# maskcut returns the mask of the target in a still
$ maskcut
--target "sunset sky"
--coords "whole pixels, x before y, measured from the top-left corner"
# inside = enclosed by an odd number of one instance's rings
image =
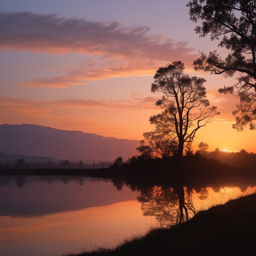
[[[232,128],[235,118],[232,114],[240,100],[235,96],[220,95],[217,90],[225,85],[229,86],[235,83],[235,78],[227,78],[194,71],[192,63],[199,56],[200,52],[209,52],[217,49],[218,41],[212,42],[209,38],[199,38],[194,29],[196,25],[189,18],[188,0],[74,0],[14,0],[8,1],[0,0],[0,88],[0,124],[20,124],[24,123],[41,125],[66,130],[75,130],[111,137],[141,140],[143,133],[155,129],[149,123],[149,117],[162,111],[155,104],[162,94],[153,94],[150,90],[155,72],[158,68],[179,60],[185,63],[186,73],[192,76],[200,76],[206,79],[207,95],[211,105],[216,105],[221,113],[214,121],[198,131],[194,146],[195,151],[201,141],[209,144],[209,151],[218,148],[230,151],[239,151],[244,148],[249,152],[255,152],[256,131],[245,130],[239,133]],[[220,53],[225,55],[225,49],[219,49]]]

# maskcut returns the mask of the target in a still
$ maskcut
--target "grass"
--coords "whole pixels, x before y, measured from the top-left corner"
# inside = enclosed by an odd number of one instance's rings
[[[151,229],[146,235],[141,237],[137,236],[125,240],[115,248],[105,249],[107,248],[99,248],[92,251],[85,251],[79,254],[69,254],[69,256],[77,255],[81,256],[98,255],[161,255],[221,255],[225,254],[242,255],[248,254],[255,251],[256,247],[256,193],[230,201],[223,205],[218,205],[213,207],[208,210],[198,212],[195,217],[185,223],[166,229]]]

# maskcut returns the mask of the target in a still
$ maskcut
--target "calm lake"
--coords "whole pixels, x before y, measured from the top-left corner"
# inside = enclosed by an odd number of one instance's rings
[[[0,176],[0,255],[9,256],[58,256],[72,252],[79,252],[86,248],[90,250],[98,246],[109,247],[115,246],[122,241],[135,235],[143,235],[152,227],[168,227],[193,216],[196,211],[207,209],[214,205],[223,203],[240,196],[256,192],[256,180],[241,180],[237,183],[220,186],[182,187],[163,187],[159,186],[143,187],[139,190],[119,179],[100,179],[83,177],[61,176]],[[179,211],[184,207],[184,212]]]

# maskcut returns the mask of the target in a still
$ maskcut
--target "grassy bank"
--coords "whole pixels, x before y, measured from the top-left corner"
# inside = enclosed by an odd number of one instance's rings
[[[206,211],[199,212],[196,216],[187,222],[173,227],[169,229],[156,229],[149,232],[146,236],[125,241],[117,247],[113,249],[107,249],[101,248],[92,252],[84,252],[78,256],[89,255],[225,255],[242,255],[255,253],[256,245],[256,194],[230,201],[224,205],[216,206]]]

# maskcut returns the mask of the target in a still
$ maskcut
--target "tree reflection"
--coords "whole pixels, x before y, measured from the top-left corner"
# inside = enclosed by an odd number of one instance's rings
[[[208,198],[209,194],[208,189],[206,188],[201,188],[201,191],[198,193],[201,194],[197,197],[202,200],[206,200]]]
[[[124,186],[124,180],[120,178],[112,178],[111,180],[113,184],[117,189],[119,191],[121,191],[123,186]]]
[[[169,227],[186,221],[195,215],[195,211],[192,200],[191,191],[187,190],[184,193],[184,188],[181,186],[177,186],[174,188],[166,187],[160,187],[157,186],[153,187],[148,187],[141,190],[141,194],[136,198],[141,204],[142,202],[141,209],[144,216],[154,216],[159,223],[161,227]]]
[[[21,188],[25,185],[26,181],[26,176],[19,176],[16,178],[16,182],[17,186]]]

